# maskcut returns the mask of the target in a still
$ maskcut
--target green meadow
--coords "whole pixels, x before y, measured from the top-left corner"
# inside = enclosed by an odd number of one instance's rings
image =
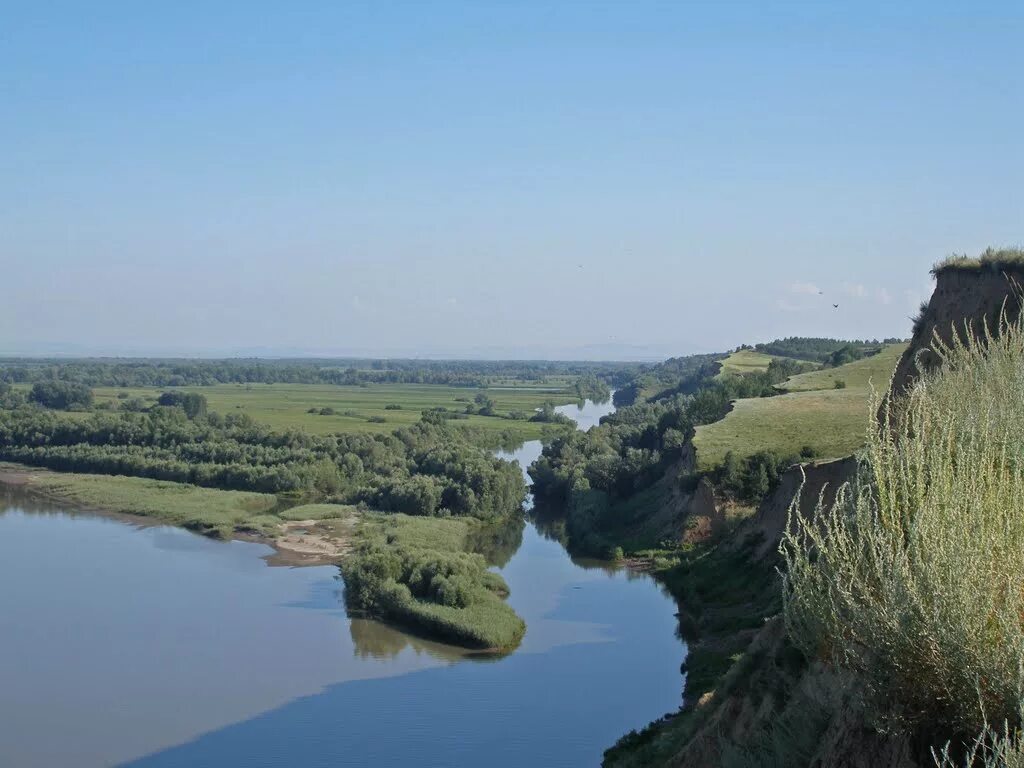
[[[732,353],[721,361],[722,367],[718,377],[766,371],[773,357],[769,355],[749,349],[741,349]]]
[[[224,539],[237,531],[272,534],[281,520],[273,512],[278,500],[271,494],[203,488],[186,484],[145,478],[48,471],[0,462],[0,473],[12,473],[23,476],[27,485],[33,492],[71,505],[77,508],[143,516]]]
[[[887,345],[879,354],[836,368],[818,370],[794,376],[778,387],[786,393],[773,397],[743,399],[736,401],[731,412],[722,420],[697,428],[694,440],[700,470],[708,470],[718,466],[730,450],[740,459],[761,451],[773,451],[780,456],[796,455],[809,446],[819,458],[835,458],[851,454],[864,444],[869,421],[871,385],[884,392],[905,344]],[[842,382],[842,388],[837,388],[836,381]]]
[[[424,411],[435,408],[462,411],[473,402],[474,397],[481,391],[494,401],[495,416],[470,415],[466,418],[453,421],[454,425],[474,428],[498,434],[509,430],[519,440],[540,438],[545,424],[502,418],[511,412],[518,411],[528,416],[549,400],[557,405],[576,401],[575,391],[555,384],[525,384],[489,387],[485,389],[413,384],[374,384],[366,386],[344,386],[313,384],[223,384],[181,389],[206,396],[210,409],[223,414],[244,413],[276,430],[299,429],[312,434],[349,433],[385,433],[417,422]],[[94,390],[96,404],[102,406],[103,402],[120,403],[129,398],[139,397],[151,405],[165,388],[129,388],[99,387]]]

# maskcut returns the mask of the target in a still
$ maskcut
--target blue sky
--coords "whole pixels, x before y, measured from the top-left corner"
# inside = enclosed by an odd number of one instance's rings
[[[928,267],[947,254],[1023,242],[1024,7],[1019,3],[593,3],[569,2],[107,3],[3,3],[0,27],[0,260],[5,283],[0,311],[0,352],[204,353],[265,352],[554,356],[684,354],[794,334],[878,337],[908,334],[908,316],[929,291]]]

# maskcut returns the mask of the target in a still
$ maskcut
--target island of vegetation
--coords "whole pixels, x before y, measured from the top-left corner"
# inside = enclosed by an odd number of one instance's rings
[[[518,644],[526,629],[525,624],[504,601],[509,589],[500,575],[487,569],[488,561],[479,551],[467,552],[471,541],[491,534],[495,528],[468,521],[461,522],[414,517],[371,515],[360,523],[357,548],[342,564],[348,606],[418,634],[474,649],[495,652],[510,650]],[[521,536],[522,525],[513,522],[512,529]]]

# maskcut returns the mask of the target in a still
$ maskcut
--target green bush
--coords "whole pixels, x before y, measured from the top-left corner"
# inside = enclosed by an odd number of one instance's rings
[[[473,648],[508,649],[517,645],[525,631],[525,624],[502,599],[509,591],[499,574],[488,571],[483,556],[459,552],[444,552],[418,547],[384,546],[370,543],[344,561],[342,568],[348,605],[375,617],[396,623],[410,630],[451,643]]]
[[[859,479],[843,488],[832,507],[819,506],[813,521],[795,519],[780,548],[786,562],[785,617],[792,639],[808,654],[851,669],[861,678],[879,721],[938,741],[981,732],[990,720],[1018,728],[1024,686],[1024,329],[1004,321],[997,339],[984,332],[982,342],[957,340],[949,347],[934,339],[941,368],[920,378],[900,400],[885,403],[869,432],[867,454]]]
[[[93,402],[93,392],[88,386],[74,382],[54,381],[42,381],[33,385],[29,396],[30,400],[44,407],[61,410],[89,408]]]

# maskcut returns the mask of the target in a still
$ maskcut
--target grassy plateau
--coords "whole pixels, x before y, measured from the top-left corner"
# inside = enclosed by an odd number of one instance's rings
[[[823,458],[835,458],[848,455],[863,446],[869,421],[871,385],[884,390],[905,346],[901,343],[887,346],[877,354],[837,368],[809,372],[793,377],[779,386],[787,393],[774,397],[736,400],[732,411],[723,420],[697,428],[694,440],[700,469],[710,469],[719,465],[730,450],[740,459],[766,449],[783,456],[798,454],[804,446],[813,448],[816,456]],[[837,388],[836,381],[841,381],[845,386]]]
[[[761,371],[766,371],[773,357],[767,354],[748,349],[741,349],[732,353],[722,361],[722,367],[718,377],[733,375],[739,375]]]

